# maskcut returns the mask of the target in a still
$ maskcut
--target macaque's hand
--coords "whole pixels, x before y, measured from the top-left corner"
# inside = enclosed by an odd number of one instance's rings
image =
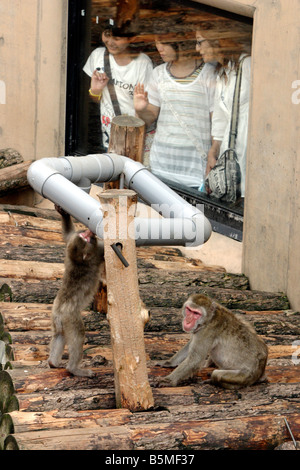
[[[135,86],[134,91],[134,105],[135,111],[139,112],[144,111],[147,107],[149,103],[148,96],[148,92],[145,91],[144,86],[144,85],[139,83]]]
[[[95,95],[100,94],[107,85],[109,79],[106,73],[101,73],[97,70],[95,70],[92,75],[91,80],[91,89],[92,91]]]

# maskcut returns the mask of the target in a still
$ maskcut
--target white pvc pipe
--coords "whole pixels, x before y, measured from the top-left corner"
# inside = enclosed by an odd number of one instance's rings
[[[202,212],[183,199],[146,169],[143,165],[126,157],[114,154],[102,154],[83,157],[71,157],[49,158],[38,160],[29,167],[27,175],[29,184],[40,194],[44,197],[59,205],[76,219],[88,227],[100,238],[104,237],[103,217],[102,206],[97,200],[88,195],[92,183],[114,181],[124,174],[124,182],[126,187],[135,191],[144,201],[161,214],[165,218],[135,218],[131,232],[136,241],[136,245],[174,245],[197,246],[207,241],[211,234],[211,225]]]

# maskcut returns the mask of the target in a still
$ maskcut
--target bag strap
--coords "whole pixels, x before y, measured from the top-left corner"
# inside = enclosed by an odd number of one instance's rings
[[[115,115],[116,116],[121,115],[121,112],[114,85],[112,78],[111,69],[110,67],[109,54],[108,50],[105,47],[104,58],[104,70],[109,79],[107,86],[109,91],[114,111]]]
[[[235,87],[234,94],[232,109],[231,127],[229,137],[229,149],[234,149],[236,144],[236,140],[238,132],[238,121],[239,113],[240,97],[242,78],[242,66],[245,59],[250,56],[246,55],[240,61],[238,67]]]

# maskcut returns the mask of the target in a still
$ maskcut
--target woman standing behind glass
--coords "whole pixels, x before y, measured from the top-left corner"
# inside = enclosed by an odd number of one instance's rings
[[[155,68],[152,73],[152,77],[147,87],[142,84],[138,84],[134,93],[134,104],[137,115],[149,125],[157,119],[156,132],[150,153],[150,163],[151,171],[157,176],[190,187],[198,188],[203,186],[207,159],[207,153],[211,146],[211,114],[213,110],[215,83],[214,67],[209,64],[204,64],[203,60],[195,54],[195,45],[188,41],[175,42],[171,39],[167,40],[160,37],[156,39],[156,47],[164,63]]]
[[[216,63],[216,67],[218,74],[217,79],[212,127],[213,144],[208,153],[208,158],[206,172],[206,176],[216,164],[218,158],[228,147],[232,110],[233,99],[237,73],[237,67],[240,61],[245,57],[242,66],[242,80],[241,89],[237,139],[236,140],[236,150],[241,171],[241,197],[245,196],[246,157],[247,149],[248,123],[251,71],[251,57],[247,57],[246,53],[242,52],[243,46],[232,39],[207,39],[214,34],[206,31],[196,31],[197,49],[201,55],[205,63]]]
[[[132,35],[124,33],[119,29],[114,27],[114,23],[111,19],[111,25],[108,21],[101,36],[104,47],[98,47],[91,53],[83,69],[85,73],[91,77],[89,94],[95,102],[99,103],[99,107],[101,119],[102,141],[104,149],[107,150],[109,143],[111,123],[115,113],[113,105],[107,85],[109,80],[105,68],[105,49],[109,54],[108,59],[110,64],[112,79],[120,108],[121,114],[134,115],[135,113],[133,102],[133,94],[135,85],[142,80],[147,82],[151,74],[153,67],[152,62],[148,56],[144,53],[134,52],[131,48]]]

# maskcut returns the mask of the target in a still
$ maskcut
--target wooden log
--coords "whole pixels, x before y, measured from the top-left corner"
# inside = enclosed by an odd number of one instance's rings
[[[122,450],[127,450],[132,449],[132,445],[130,441],[130,434],[128,429],[121,426],[114,426],[108,430],[95,426],[90,428],[60,429],[52,431],[39,431],[14,434],[20,449],[21,450],[107,450],[115,449]]]
[[[50,281],[46,280],[31,279],[25,280],[27,279],[0,278],[0,286],[6,283],[11,289],[13,296],[13,301],[18,302],[33,303],[38,302],[46,304],[48,303],[52,303],[61,285],[61,280]]]
[[[0,450],[4,450],[5,446],[4,444],[6,437],[14,432],[14,428],[12,419],[10,415],[9,414],[5,414],[1,415],[0,413]]]
[[[71,376],[66,369],[60,369],[56,371],[49,370],[46,365],[42,368],[35,367],[28,365],[24,372],[24,367],[14,368],[9,372],[13,380],[14,386],[17,394],[40,393],[47,389],[47,393],[58,394],[63,391],[74,390],[79,390],[82,388],[87,388],[91,391],[101,389],[106,389],[110,391],[114,387],[113,374],[113,366],[104,364],[97,367],[93,367],[95,374],[93,381],[87,381]],[[267,384],[293,384],[296,386],[299,382],[299,373],[300,367],[292,364],[286,366],[276,366],[268,365],[266,369]],[[189,387],[200,392],[199,387],[203,387],[202,381],[209,378],[214,368],[205,368],[197,373],[194,379],[189,382]],[[171,369],[152,366],[149,369],[149,380],[154,387],[157,377],[163,377],[171,372]],[[257,393],[257,398],[263,389],[254,384],[252,388],[249,387],[245,393],[249,395]],[[211,391],[218,389],[215,387],[211,387]],[[300,403],[298,399],[298,407],[300,407]],[[182,388],[181,386],[176,388]]]
[[[0,246],[6,246],[7,244],[16,246],[24,244],[29,245],[37,245],[41,244],[50,243],[53,245],[59,244],[62,245],[63,243],[62,234],[56,232],[38,229],[38,228],[22,226],[2,225],[1,228],[2,232],[0,240]]]
[[[33,262],[42,260],[46,263],[63,263],[65,255],[65,247],[62,245],[47,245],[35,244],[31,246],[24,246],[17,245],[13,246],[9,244],[10,245],[0,246],[0,260],[22,260],[23,262],[28,261]],[[18,238],[19,242],[21,240]]]
[[[143,158],[145,133],[145,122],[134,116],[121,115],[113,118],[112,122],[108,153],[116,153],[130,158],[135,161],[142,162]]]
[[[30,187],[27,178],[27,171],[32,162],[32,161],[20,163],[0,170],[0,198],[14,191]]]
[[[165,295],[165,285],[163,289],[150,289],[148,285],[141,285],[140,290],[141,296],[147,307],[172,307],[181,308],[189,295],[196,293],[208,295],[230,309],[249,310],[286,310],[290,309],[290,305],[286,295],[273,293],[253,291],[207,287],[195,287],[185,286],[182,290],[178,288],[178,283],[168,284],[168,295]]]
[[[34,207],[23,205],[16,205],[10,204],[4,203],[6,204],[0,204],[0,210],[6,212],[10,212],[16,214],[20,214],[27,215],[39,218],[43,218],[53,220],[60,220],[61,218],[57,211],[53,209]]]
[[[111,410],[95,410],[66,412],[54,410],[39,413],[31,412],[14,411],[10,415],[13,421],[15,433],[22,433],[44,429],[59,430],[63,429],[86,428],[96,426],[108,428],[108,426],[120,426],[129,423],[132,414],[129,410],[123,409],[113,409]]]
[[[0,268],[1,276],[8,278],[20,278],[24,280],[34,279],[41,280],[54,280],[61,279],[63,275],[64,271],[64,265],[61,263],[49,263],[29,261],[1,260],[0,258]]]
[[[136,259],[135,240],[130,232],[130,228],[134,225],[133,205],[136,201],[135,192],[124,190],[111,190],[101,194],[100,199],[104,212],[104,242],[108,300],[108,318],[110,326],[114,365],[116,398],[117,406],[128,408],[132,410],[145,410],[153,406],[153,398],[147,375],[145,349],[143,331],[143,324],[141,318],[141,304],[138,287],[138,279]],[[113,247],[117,248],[123,257],[123,261],[119,259]]]
[[[98,426],[88,428],[62,429],[57,430],[28,432],[14,434],[20,449],[35,450],[124,450],[180,450],[184,449],[205,450],[223,449],[238,450],[270,450],[281,444],[289,438],[284,417],[270,414],[256,417],[239,417],[228,420],[224,419],[207,421],[208,420],[168,423],[159,423],[132,426],[127,425],[111,427],[109,431]],[[298,414],[290,414],[288,418],[290,424],[297,440],[300,436],[300,418]]]
[[[18,410],[18,401],[15,395],[15,391],[13,383],[11,377],[7,371],[0,370],[0,416],[15,410]]]
[[[0,152],[0,169],[8,167],[14,165],[19,164],[23,162],[23,158],[20,153],[16,150],[11,148],[7,148],[5,149],[1,149]]]
[[[279,337],[282,344],[285,344],[284,336],[290,344],[293,342],[293,337],[299,336],[300,326],[300,315],[298,312],[272,311],[265,311],[259,312],[232,310],[237,316],[252,324],[258,333],[269,338],[270,344],[274,344],[274,338]],[[0,318],[10,332],[21,331],[50,330],[50,319],[51,305],[40,303],[30,303],[0,302]],[[182,333],[182,318],[181,309],[173,308],[151,308],[151,316],[150,320],[145,327],[146,332]],[[102,312],[90,311],[86,310],[81,313],[84,321],[87,332],[97,331],[101,333],[108,330],[108,323],[106,315]]]
[[[139,288],[141,297],[147,308],[160,309],[166,309],[173,308],[180,309],[189,295],[196,293],[203,293],[213,298],[229,309],[234,310],[245,311],[290,310],[290,305],[286,296],[282,294],[249,291],[238,289],[227,289],[215,287],[197,287],[185,286],[174,282],[163,285],[163,288],[158,288],[156,284],[151,290],[149,285],[140,285]],[[0,277],[0,286],[7,282],[13,293],[13,300],[16,302],[47,303],[52,302],[60,285],[60,280],[49,280],[33,278],[28,280],[20,278],[12,278]]]
[[[51,336],[50,329],[47,335],[37,332],[27,332],[26,334],[22,332],[12,332],[11,337],[13,342],[12,347],[14,355],[15,361],[43,361],[47,359],[49,354],[49,344]],[[178,350],[186,344],[189,338],[184,333],[180,334],[166,334],[156,335],[152,333],[145,333],[145,337],[146,359],[154,362],[167,359],[177,352]],[[84,347],[84,357],[89,361],[88,366],[90,367],[92,359],[100,355],[104,357],[108,360],[112,360],[112,351],[111,347],[110,336],[108,332],[94,333],[86,332],[86,343]],[[287,359],[291,360],[295,352],[295,348],[291,342],[298,340],[298,336],[288,338],[286,344],[282,344],[274,338],[263,337],[269,348],[269,359]],[[295,371],[299,371],[296,367]]]
[[[168,291],[169,284],[181,284],[185,286],[194,286],[195,290],[199,287],[220,287],[228,289],[234,289],[249,290],[249,281],[247,277],[243,275],[233,274],[222,272],[210,272],[209,275],[205,271],[195,272],[190,272],[187,268],[184,277],[182,271],[159,269],[148,269],[139,269],[139,284],[144,285],[152,289],[156,285],[166,286]]]

